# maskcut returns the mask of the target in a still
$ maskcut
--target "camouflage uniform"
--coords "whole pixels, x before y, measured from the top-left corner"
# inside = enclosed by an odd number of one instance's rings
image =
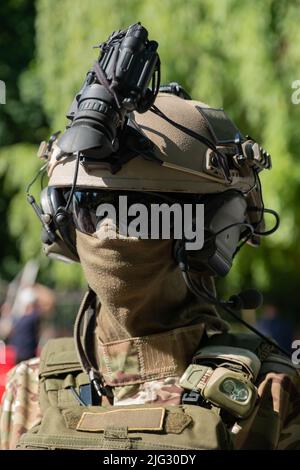
[[[21,435],[40,421],[41,416],[38,399],[38,383],[39,361],[38,357],[28,361],[20,363],[9,372],[8,377],[5,394],[3,396],[0,411],[0,441],[2,450],[14,449],[18,440]]]

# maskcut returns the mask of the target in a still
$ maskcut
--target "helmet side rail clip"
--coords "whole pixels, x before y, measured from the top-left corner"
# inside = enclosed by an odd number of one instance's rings
[[[237,150],[236,154],[233,158],[234,163],[238,168],[243,166],[246,163],[260,171],[264,169],[268,169],[268,170],[272,168],[271,157],[269,153],[254,140],[250,136],[246,135],[246,140],[242,139],[241,133],[237,133],[234,142]]]
[[[228,163],[231,176],[238,176],[241,170],[245,165],[256,170],[258,172],[272,167],[270,154],[266,151],[255,141],[247,136],[247,140],[243,140],[241,134],[237,132],[234,142],[223,145],[217,145],[216,148],[219,153],[223,154]],[[206,154],[206,171],[214,176],[221,178],[223,177],[222,167],[220,165],[218,156],[214,150],[209,147]]]

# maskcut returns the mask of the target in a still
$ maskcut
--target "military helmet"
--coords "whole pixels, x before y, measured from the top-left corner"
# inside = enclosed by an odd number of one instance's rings
[[[94,188],[114,190],[123,190],[192,193],[196,194],[217,193],[233,188],[247,193],[253,186],[255,181],[253,173],[247,166],[240,171],[236,168],[230,168],[230,182],[224,175],[218,166],[214,164],[214,152],[203,143],[175,126],[170,122],[150,110],[142,114],[136,112],[131,114],[131,122],[140,133],[149,139],[153,145],[155,158],[146,159],[142,156],[137,156],[124,164],[120,170],[114,174],[100,164],[90,167],[83,164],[79,165],[76,187]],[[236,146],[232,143],[239,130],[227,116],[222,109],[214,109],[201,102],[185,99],[166,93],[159,93],[156,99],[155,104],[162,113],[177,124],[186,128],[210,141],[222,152],[236,154]],[[77,157],[68,155],[56,160],[57,155],[60,150],[58,146],[54,145],[48,168],[49,180],[49,186],[64,187],[72,186]]]
[[[47,156],[49,182],[42,194],[42,212],[51,221],[49,225],[43,216],[41,220],[47,233],[45,251],[49,255],[54,242],[56,252],[66,251],[65,243],[70,237],[68,210],[75,187],[77,192],[86,190],[126,192],[145,192],[200,195],[210,195],[215,201],[213,209],[207,208],[219,220],[223,220],[222,213],[232,216],[237,209],[230,206],[232,195],[234,200],[244,200],[247,216],[241,215],[243,222],[229,222],[235,227],[248,225],[252,231],[251,242],[257,245],[264,228],[264,213],[259,176],[260,171],[271,167],[270,156],[252,139],[243,135],[222,109],[215,109],[202,102],[187,99],[168,93],[159,93],[152,108],[144,113],[135,112],[130,114],[129,123],[142,143],[130,156],[113,172],[109,160],[118,157],[118,153],[105,161],[100,158],[86,159],[77,153],[66,154],[60,148],[57,139],[52,143]],[[67,248],[77,257],[74,240],[70,240]],[[151,147],[151,152],[144,151],[144,144]],[[213,197],[221,193],[225,194],[220,198]],[[219,233],[225,238],[224,228]],[[224,213],[222,206],[227,207]],[[56,246],[63,244],[62,249]]]

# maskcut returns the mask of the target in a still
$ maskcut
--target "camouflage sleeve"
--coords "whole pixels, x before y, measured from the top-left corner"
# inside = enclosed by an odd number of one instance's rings
[[[269,372],[263,379],[258,388],[260,398],[253,412],[249,418],[240,421],[233,426],[232,431],[235,449],[278,449],[283,450],[296,449],[300,450],[300,379],[299,375],[292,375],[284,373]]]
[[[22,434],[38,423],[41,417],[38,400],[38,382],[39,360],[37,357],[28,361],[25,361],[19,364],[10,371],[8,375],[8,380],[5,392],[3,396],[0,411],[0,449],[5,450],[10,450],[15,449],[17,441]]]

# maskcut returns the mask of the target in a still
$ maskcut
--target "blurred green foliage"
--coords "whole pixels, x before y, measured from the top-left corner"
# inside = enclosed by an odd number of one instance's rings
[[[0,151],[0,179],[6,203],[5,220],[8,228],[1,228],[1,241],[4,233],[18,245],[13,258],[1,258],[0,273],[8,277],[26,258],[39,253],[39,231],[37,224],[27,210],[23,189],[34,167],[38,166],[34,159],[35,148],[28,144],[10,145],[20,141],[34,143],[45,134],[45,122],[51,131],[62,130],[66,123],[65,114],[75,94],[83,82],[86,72],[98,55],[98,51],[90,47],[103,41],[112,31],[140,21],[148,28],[151,38],[158,40],[162,66],[162,81],[178,81],[197,99],[216,107],[222,106],[238,124],[242,131],[260,141],[273,157],[273,169],[262,176],[265,205],[279,211],[282,220],[281,227],[275,235],[263,241],[260,250],[244,247],[222,289],[229,291],[251,285],[261,288],[269,298],[278,303],[288,313],[298,311],[298,279],[300,272],[300,211],[297,204],[300,199],[300,168],[298,155],[300,144],[298,125],[300,121],[300,106],[291,104],[292,82],[300,77],[300,4],[299,0],[198,0],[164,0],[109,0],[35,0],[36,13],[30,1],[9,0],[6,8],[15,10],[18,17],[12,21],[21,26],[17,37],[12,25],[6,33],[0,33],[1,58],[0,79],[12,80],[14,85],[8,95],[8,104],[4,107],[9,116],[0,129],[0,134],[8,146]],[[83,280],[77,268],[69,268],[43,261],[42,277],[52,284],[76,285]],[[10,41],[11,45],[2,56],[3,45]]]
[[[35,143],[48,133],[45,115],[40,94],[41,90],[37,79],[34,53],[35,49],[35,7],[33,2],[28,0],[8,0],[0,3],[0,16],[1,20],[0,37],[0,79],[6,83],[6,105],[0,105],[0,183],[1,190],[0,205],[0,275],[2,279],[11,279],[19,269],[26,256],[24,249],[36,236],[28,233],[26,241],[22,236],[21,227],[24,221],[24,216],[27,212],[25,207],[24,190],[26,182],[26,178],[30,178],[35,163],[31,157],[32,153],[36,151],[34,146],[30,147],[29,143]]]

